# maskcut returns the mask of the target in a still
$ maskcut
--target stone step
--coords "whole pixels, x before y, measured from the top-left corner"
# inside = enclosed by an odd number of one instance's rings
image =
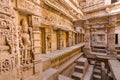
[[[90,63],[91,65],[95,65],[95,61],[92,61],[91,59]]]
[[[96,62],[95,65],[96,66],[101,66],[101,63],[100,62]]]
[[[104,49],[94,49],[93,52],[97,52],[106,53],[106,50]]]
[[[59,75],[58,80],[74,80],[72,78],[62,75]]]
[[[73,71],[72,78],[75,80],[82,80],[83,74],[82,73],[74,72]]]
[[[83,73],[84,69],[84,66],[75,66],[75,72]]]
[[[92,78],[94,66],[93,65],[89,65],[89,66],[83,79],[84,80],[91,80]]]
[[[85,64],[85,62],[77,62],[77,65],[82,66],[86,65]]]
[[[93,70],[94,74],[101,75],[101,70],[99,69],[95,69]]]
[[[81,62],[86,62],[87,58],[80,58],[76,61]]]
[[[98,69],[102,69],[101,68],[100,66],[94,66],[94,68]]]
[[[96,75],[95,73],[93,76],[93,80],[101,80],[101,75]]]
[[[77,65],[84,66],[84,65],[87,60],[86,58],[79,58],[77,61]]]

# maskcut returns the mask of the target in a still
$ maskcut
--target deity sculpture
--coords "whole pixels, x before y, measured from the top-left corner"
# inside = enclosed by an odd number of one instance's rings
[[[27,22],[25,19],[22,19],[21,22],[21,32],[22,32],[20,36],[20,43],[21,51],[21,55],[22,59],[21,57],[22,61],[21,59],[22,62],[22,65],[29,64],[31,61],[31,44],[29,32],[28,30],[29,30]]]

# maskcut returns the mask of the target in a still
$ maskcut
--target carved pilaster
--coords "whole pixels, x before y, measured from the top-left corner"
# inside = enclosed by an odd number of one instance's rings
[[[68,42],[67,43],[68,47],[72,46],[72,32],[70,30],[68,33]]]
[[[42,80],[42,63],[40,59],[40,58],[42,51],[42,47],[41,49],[42,42],[41,44],[42,41],[41,40],[42,36],[41,38],[42,34],[41,36],[42,31],[40,27],[41,27],[41,18],[37,16],[32,15],[30,16],[29,17],[29,24],[31,27],[30,35],[31,39],[32,49],[33,61],[32,59],[33,63],[33,67],[34,79],[38,80]]]
[[[72,40],[72,44],[75,45],[75,33],[73,31]]]
[[[85,45],[84,50],[86,54],[89,54],[91,51],[91,37],[90,33],[91,35],[90,30],[89,22],[87,20],[84,25],[85,31],[85,38],[84,36]]]
[[[115,48],[115,33],[116,21],[117,23],[116,18],[117,20],[116,16],[111,16],[109,19],[109,24],[107,26],[107,48],[108,52],[107,50],[108,55],[116,55],[117,54]]]
[[[59,50],[63,49],[64,45],[64,38],[63,34],[64,36],[63,31],[59,30],[58,31],[57,35],[58,34],[57,38],[58,36],[57,41],[58,39],[58,49],[61,49]]]
[[[45,46],[46,49],[46,53],[51,53],[52,51],[52,29],[50,28],[45,28],[45,44],[46,48]]]

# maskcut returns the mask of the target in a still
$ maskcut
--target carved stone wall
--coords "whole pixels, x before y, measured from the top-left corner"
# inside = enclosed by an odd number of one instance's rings
[[[59,12],[49,7],[44,2],[44,0],[0,0],[0,80],[42,80],[42,63],[40,59],[42,53],[49,54],[47,53],[51,53],[59,49],[63,49],[67,47],[67,42],[68,40],[68,45],[69,47],[75,44],[75,35],[72,21],[67,17]],[[55,43],[53,46],[54,40],[54,35],[56,35],[56,45]],[[53,49],[54,45],[57,47]]]
[[[19,71],[19,58],[18,60],[19,55],[18,44],[19,40],[18,42],[18,37],[17,32],[18,34],[17,27],[18,27],[16,23],[16,16],[15,16],[13,8],[11,4],[11,0],[1,0],[0,3],[0,80],[17,80],[21,77],[18,76],[20,76]]]

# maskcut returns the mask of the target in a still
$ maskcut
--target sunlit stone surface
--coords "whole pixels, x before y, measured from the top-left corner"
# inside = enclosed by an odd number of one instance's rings
[[[0,80],[120,80],[119,74],[120,72],[120,41],[120,0],[0,0]]]

